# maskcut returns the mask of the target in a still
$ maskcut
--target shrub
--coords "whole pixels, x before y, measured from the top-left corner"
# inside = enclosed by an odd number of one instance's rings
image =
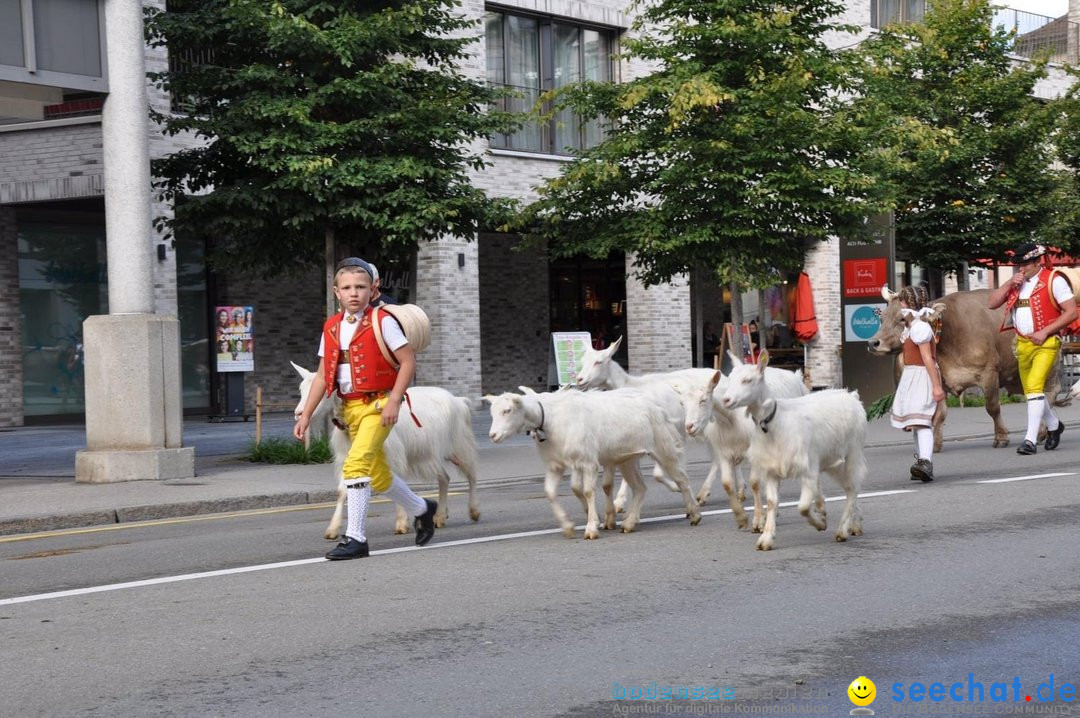
[[[264,440],[257,445],[253,440],[249,445],[246,457],[248,461],[275,464],[295,464],[328,463],[333,459],[327,438],[312,440],[310,448],[306,449],[303,443],[291,438],[286,439],[274,438]]]

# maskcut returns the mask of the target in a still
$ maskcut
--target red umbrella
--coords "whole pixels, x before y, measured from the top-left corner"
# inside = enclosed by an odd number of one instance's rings
[[[792,329],[797,339],[802,342],[806,342],[817,336],[818,330],[810,280],[806,272],[801,272],[797,283],[794,301],[794,308],[792,314]]]

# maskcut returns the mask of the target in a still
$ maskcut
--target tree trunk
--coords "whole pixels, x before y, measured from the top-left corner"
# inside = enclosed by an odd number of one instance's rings
[[[745,353],[745,349],[741,328],[744,322],[741,289],[737,282],[732,281],[730,285],[732,328],[733,328],[730,349],[739,357],[743,357]]]
[[[325,268],[326,310],[326,316],[328,317],[337,313],[337,309],[336,298],[333,291],[336,260],[336,247],[335,234],[333,228],[328,227],[325,232],[324,262]]]
[[[967,262],[962,262],[957,274],[957,285],[958,291],[966,291],[970,289],[969,273],[968,271],[969,267]]]

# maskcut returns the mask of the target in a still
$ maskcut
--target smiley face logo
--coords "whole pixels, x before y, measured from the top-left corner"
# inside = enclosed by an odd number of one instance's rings
[[[851,683],[848,688],[848,695],[851,702],[857,706],[867,706],[871,704],[876,697],[876,686],[872,681],[864,676],[860,676]]]

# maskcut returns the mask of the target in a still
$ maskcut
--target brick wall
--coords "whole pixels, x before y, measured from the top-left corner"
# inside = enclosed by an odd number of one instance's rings
[[[255,339],[255,371],[245,373],[245,407],[254,413],[256,386],[262,386],[265,403],[297,402],[299,377],[291,367],[290,360],[312,371],[317,367],[320,332],[326,316],[322,272],[316,269],[286,279],[274,280],[251,279],[240,277],[226,277],[219,284],[216,302],[220,304],[247,305],[254,307]]]
[[[818,335],[808,343],[806,372],[812,385],[836,388],[843,386],[841,360],[843,318],[840,300],[840,284],[839,243],[835,239],[816,244],[807,254],[804,268],[810,279],[813,291],[815,310],[819,331]]]
[[[22,426],[23,422],[23,399],[22,332],[19,291],[15,213],[13,209],[0,206],[0,427]]]
[[[627,319],[629,371],[636,374],[681,369],[691,366],[690,309],[690,297],[689,284],[685,277],[675,278],[670,284],[646,287],[633,277],[633,256],[628,256],[626,262],[627,284]]]

